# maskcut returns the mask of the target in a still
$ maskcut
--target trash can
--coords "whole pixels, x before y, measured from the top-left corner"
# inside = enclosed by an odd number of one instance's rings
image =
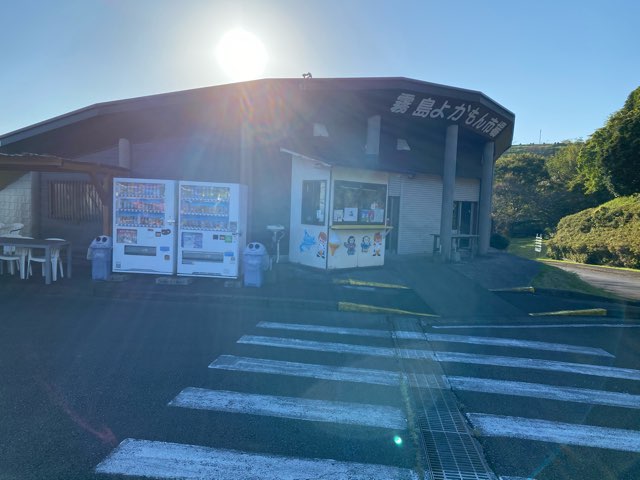
[[[87,252],[87,259],[92,261],[92,280],[109,280],[111,272],[112,252],[112,240],[110,236],[102,235],[95,238],[90,245]]]
[[[256,242],[252,242],[247,245],[243,252],[244,286],[260,287],[262,286],[264,277],[263,272],[269,268],[269,258],[266,249],[263,244]]]

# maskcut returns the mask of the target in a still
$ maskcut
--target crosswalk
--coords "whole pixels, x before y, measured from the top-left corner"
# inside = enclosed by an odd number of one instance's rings
[[[244,335],[237,341],[238,347],[252,354],[258,346],[259,356],[222,355],[212,360],[208,369],[260,376],[276,375],[297,379],[309,379],[400,388],[405,384],[417,391],[451,391],[489,394],[504,398],[526,398],[625,409],[640,409],[640,396],[625,392],[574,387],[570,385],[574,376],[620,380],[634,382],[640,380],[640,370],[604,365],[616,358],[609,351],[594,347],[500,337],[453,335],[418,331],[392,330],[385,328],[357,328],[338,325],[273,322],[259,322],[256,326],[261,335]],[[384,479],[463,478],[455,472],[422,475],[419,468],[403,468],[389,465],[276,455],[265,452],[248,452],[204,446],[138,439],[126,439],[95,468],[97,473],[156,478],[265,479]],[[301,422],[318,422],[376,428],[405,433],[413,427],[406,411],[398,406],[239,392],[186,386],[167,404],[168,408],[290,419]],[[640,452],[640,432],[599,425],[578,424],[542,418],[529,418],[505,415],[496,407],[490,411],[466,412],[466,418],[476,433],[485,438],[510,438],[534,442],[546,442],[627,452]],[[501,378],[487,378],[439,373],[404,372],[399,369],[381,369],[319,363],[317,353],[368,358],[398,359],[425,364],[490,366]],[[551,385],[508,379],[510,372],[552,372],[566,376],[566,385]],[[497,355],[453,351],[460,345],[480,346],[485,350],[500,349]],[[541,359],[540,352],[558,356],[569,355],[572,361]],[[297,361],[276,359],[289,352]],[[447,350],[431,349],[432,344],[446,344]],[[465,478],[500,478],[490,474]],[[379,346],[381,339],[389,340],[388,346]]]

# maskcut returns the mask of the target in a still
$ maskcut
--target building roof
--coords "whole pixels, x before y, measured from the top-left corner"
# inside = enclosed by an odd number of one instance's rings
[[[292,123],[344,116],[383,115],[383,125],[403,136],[409,131],[415,136],[426,129],[456,123],[460,125],[462,134],[478,141],[496,141],[496,158],[511,145],[515,114],[480,92],[400,77],[389,78],[347,78],[267,79],[174,92],[95,104],[34,124],[0,136],[0,152],[13,153],[29,152],[62,156],[71,158],[117,145],[118,139],[124,137],[134,141],[160,137],[198,128],[207,131],[224,131],[244,120],[255,123],[262,130],[290,130]]]

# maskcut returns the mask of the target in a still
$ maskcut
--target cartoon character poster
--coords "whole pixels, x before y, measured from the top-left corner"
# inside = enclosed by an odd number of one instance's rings
[[[320,232],[318,235],[317,252],[316,256],[320,258],[324,259],[326,254],[327,238],[327,234],[324,232]]]
[[[341,240],[339,236],[333,231],[332,231],[329,237],[329,243],[328,243],[331,255],[331,256],[335,256],[336,250],[340,247],[341,243]]]
[[[350,235],[347,240],[344,244],[347,250],[347,254],[350,256],[355,255],[356,251],[356,240],[354,236]]]
[[[382,236],[380,232],[375,232],[373,242],[373,256],[381,256],[382,244]]]
[[[368,253],[371,246],[371,241],[370,236],[366,235],[362,237],[361,246],[361,252],[364,253]]]
[[[304,236],[302,241],[299,247],[300,252],[305,252],[311,249],[312,246],[316,245],[316,240],[314,236],[308,233],[308,232],[305,228],[304,232]]]

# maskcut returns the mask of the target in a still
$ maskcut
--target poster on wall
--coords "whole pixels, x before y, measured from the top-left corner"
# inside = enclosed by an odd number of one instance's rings
[[[326,260],[330,250],[330,245],[327,232],[320,228],[309,227],[304,229],[302,236],[297,243],[298,254],[301,264],[322,268],[326,268]]]
[[[357,222],[358,220],[358,208],[344,208],[344,217],[343,221],[348,222]]]

